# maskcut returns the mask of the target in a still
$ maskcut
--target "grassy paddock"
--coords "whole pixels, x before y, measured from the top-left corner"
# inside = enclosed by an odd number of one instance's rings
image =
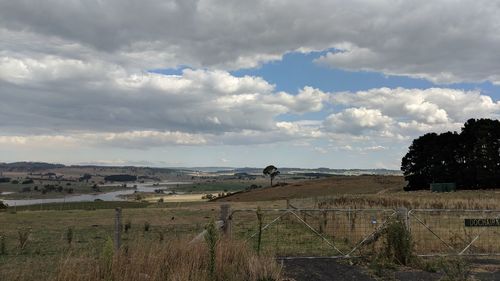
[[[76,203],[41,205],[46,211],[40,211],[38,206],[18,208],[16,213],[10,208],[0,214],[0,231],[5,238],[6,253],[0,255],[0,280],[46,280],[53,277],[59,280],[94,280],[95,274],[114,274],[115,280],[141,280],[147,276],[158,276],[157,269],[167,275],[170,269],[161,267],[148,268],[147,264],[158,264],[171,258],[166,252],[173,251],[168,241],[186,241],[198,234],[210,220],[219,218],[219,202],[175,203],[112,202],[91,202],[87,203]],[[263,231],[261,239],[261,249],[271,255],[339,255],[336,251],[300,221],[303,220],[344,253],[348,251],[379,226],[387,216],[383,213],[332,211],[320,211],[296,212],[300,219],[289,214],[278,219],[274,225]],[[341,194],[336,195],[327,182],[315,182],[313,188],[318,192],[311,195],[294,193],[291,203],[298,208],[381,209],[407,208],[482,209],[494,209],[500,206],[500,194],[494,191],[462,191],[454,193],[397,192],[392,182],[401,180],[394,177],[389,184],[379,178],[375,186],[368,187],[358,186],[354,194],[347,193],[351,187],[366,179],[347,178],[347,183],[339,188]],[[418,217],[452,246],[457,249],[466,245],[484,229],[464,229],[462,220],[470,214],[453,214],[415,213]],[[112,256],[112,270],[105,271],[96,258],[101,255],[114,231],[114,207],[123,207],[123,225],[131,225],[123,235],[123,244],[138,259],[122,256]],[[259,229],[255,212],[241,212],[233,215],[233,238],[247,240],[245,251],[257,247],[257,236],[247,239]],[[417,253],[431,253],[444,250],[443,243],[436,238],[422,225],[413,225],[413,219],[411,227]],[[266,199],[266,188],[258,191],[259,201],[231,202],[232,209],[263,209],[286,208],[285,200],[269,201],[283,198],[273,191],[270,198]],[[469,253],[497,250],[497,241],[500,236],[495,229],[487,229],[470,249]],[[355,253],[369,255],[383,249],[384,237],[378,237]],[[185,266],[176,264],[184,257],[194,260],[184,268],[193,273],[192,266],[206,263],[188,251],[178,255],[171,266]],[[304,183],[298,186],[284,186],[276,189],[284,193],[288,187],[294,192],[308,192],[308,186]],[[268,224],[278,216],[280,212],[268,212],[263,214],[263,225]],[[26,246],[21,250],[19,236],[23,230],[30,233]],[[206,280],[202,279],[177,279],[173,275],[162,280]],[[124,266],[135,270],[127,275],[118,275],[127,271]],[[71,229],[72,242],[68,243],[69,229]],[[80,277],[71,274],[74,270]],[[147,274],[138,276],[137,272]]]
[[[281,280],[281,268],[273,258],[265,255],[257,256],[245,243],[229,240],[219,240],[216,246],[215,255],[215,270],[213,276],[209,270],[210,256],[207,247],[203,242],[191,244],[186,240],[153,241],[140,237],[125,245],[120,252],[114,252],[111,240],[109,240],[101,245],[95,245],[93,251],[83,253],[70,248],[52,264],[31,261],[0,271],[1,280],[50,280],[65,281],[118,280],[122,281],[151,280],[172,280],[178,281],[191,280],[195,281],[216,280],[238,281],[242,280],[255,281],[265,280],[272,281]]]

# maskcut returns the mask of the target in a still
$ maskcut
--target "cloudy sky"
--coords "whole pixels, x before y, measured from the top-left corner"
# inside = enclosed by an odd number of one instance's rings
[[[457,131],[468,118],[500,118],[500,4],[496,1],[469,1],[373,0],[335,1],[272,0],[266,1],[166,0],[0,0],[0,162],[25,161],[44,161],[71,164],[85,163],[119,165],[184,166],[263,166],[271,163],[281,167],[384,168],[397,169],[412,139],[427,132]]]

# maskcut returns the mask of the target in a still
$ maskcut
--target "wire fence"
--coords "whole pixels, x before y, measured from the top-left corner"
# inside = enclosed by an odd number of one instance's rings
[[[436,209],[416,209],[408,212],[409,227],[415,244],[415,250],[417,254],[422,255],[500,255],[500,210],[458,210]]]
[[[275,209],[270,210],[236,210],[231,214],[232,226],[232,235],[247,240],[256,248],[273,253],[278,256],[323,256],[338,257],[363,255],[366,250],[372,251],[381,245],[373,239],[376,235],[396,213],[393,209],[387,209]]]
[[[258,251],[264,251],[280,257],[350,257],[369,256],[377,253],[384,247],[386,226],[397,220],[402,220],[412,235],[415,254],[422,256],[449,255],[500,256],[500,210],[404,209],[317,209],[295,208],[290,205],[285,209],[245,209],[225,210],[214,207],[203,209],[165,209],[157,208],[135,209],[124,209],[119,226],[120,236],[125,246],[136,241],[159,241],[173,239],[189,241],[201,233],[209,221],[220,219],[224,224],[223,230],[234,238],[245,240]],[[0,234],[4,249],[0,255],[17,255],[20,251],[21,232],[28,231],[29,235],[26,246],[27,252],[42,256],[72,250],[100,249],[106,241],[115,239],[115,210],[69,211],[62,212],[20,212],[16,214],[4,213],[0,218]]]
[[[80,210],[34,212],[30,211],[11,213],[6,212],[0,213],[0,268],[6,257],[10,258],[27,255],[37,257],[57,256],[69,252],[91,253],[100,251],[109,242],[114,243],[116,230],[114,209]],[[218,215],[218,209],[176,209],[147,208],[143,209],[123,209],[122,217],[119,226],[123,246],[139,243],[157,242],[174,240],[187,241],[205,229],[207,223]],[[26,236],[26,243],[22,246],[22,236]]]
[[[306,209],[289,208],[291,209],[239,210],[234,210],[231,215],[232,235],[238,238],[246,240],[260,251],[266,251],[281,257],[326,257],[343,258],[373,255],[382,249],[386,242],[384,238],[386,226],[393,221],[398,220],[402,221],[410,232],[413,240],[415,254],[419,256],[455,255],[495,256],[500,254],[500,211],[492,210],[457,210],[435,209],[417,209],[413,210],[401,209]]]

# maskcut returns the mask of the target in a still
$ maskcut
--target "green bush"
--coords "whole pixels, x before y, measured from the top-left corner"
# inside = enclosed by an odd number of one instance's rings
[[[407,265],[413,260],[414,256],[414,247],[410,231],[406,227],[403,221],[398,219],[393,221],[389,223],[385,231],[386,236],[385,247],[385,257],[389,259],[389,261],[402,265]]]
[[[215,225],[215,222],[212,220],[206,227],[205,240],[207,244],[209,252],[209,260],[208,267],[211,278],[212,279],[214,279],[215,275],[216,257],[216,249],[219,238],[218,232]]]
[[[109,277],[111,274],[113,262],[114,252],[114,248],[113,241],[109,236],[101,249],[100,259],[102,271],[101,273],[102,277],[106,280],[107,280],[111,279]]]
[[[29,237],[31,233],[31,229],[27,228],[20,228],[22,229],[18,229],[18,234],[19,250],[22,251],[25,249],[28,243]]]

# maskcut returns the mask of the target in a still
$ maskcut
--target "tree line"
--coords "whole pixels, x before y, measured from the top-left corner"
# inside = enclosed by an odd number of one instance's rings
[[[408,184],[405,188],[406,191],[424,189],[428,189],[430,183],[454,182],[459,189],[472,189],[495,188],[500,187],[500,121],[489,119],[469,119],[462,128],[460,133],[454,132],[448,132],[440,134],[428,133],[418,138],[413,140],[408,152],[403,158],[401,168]]]

